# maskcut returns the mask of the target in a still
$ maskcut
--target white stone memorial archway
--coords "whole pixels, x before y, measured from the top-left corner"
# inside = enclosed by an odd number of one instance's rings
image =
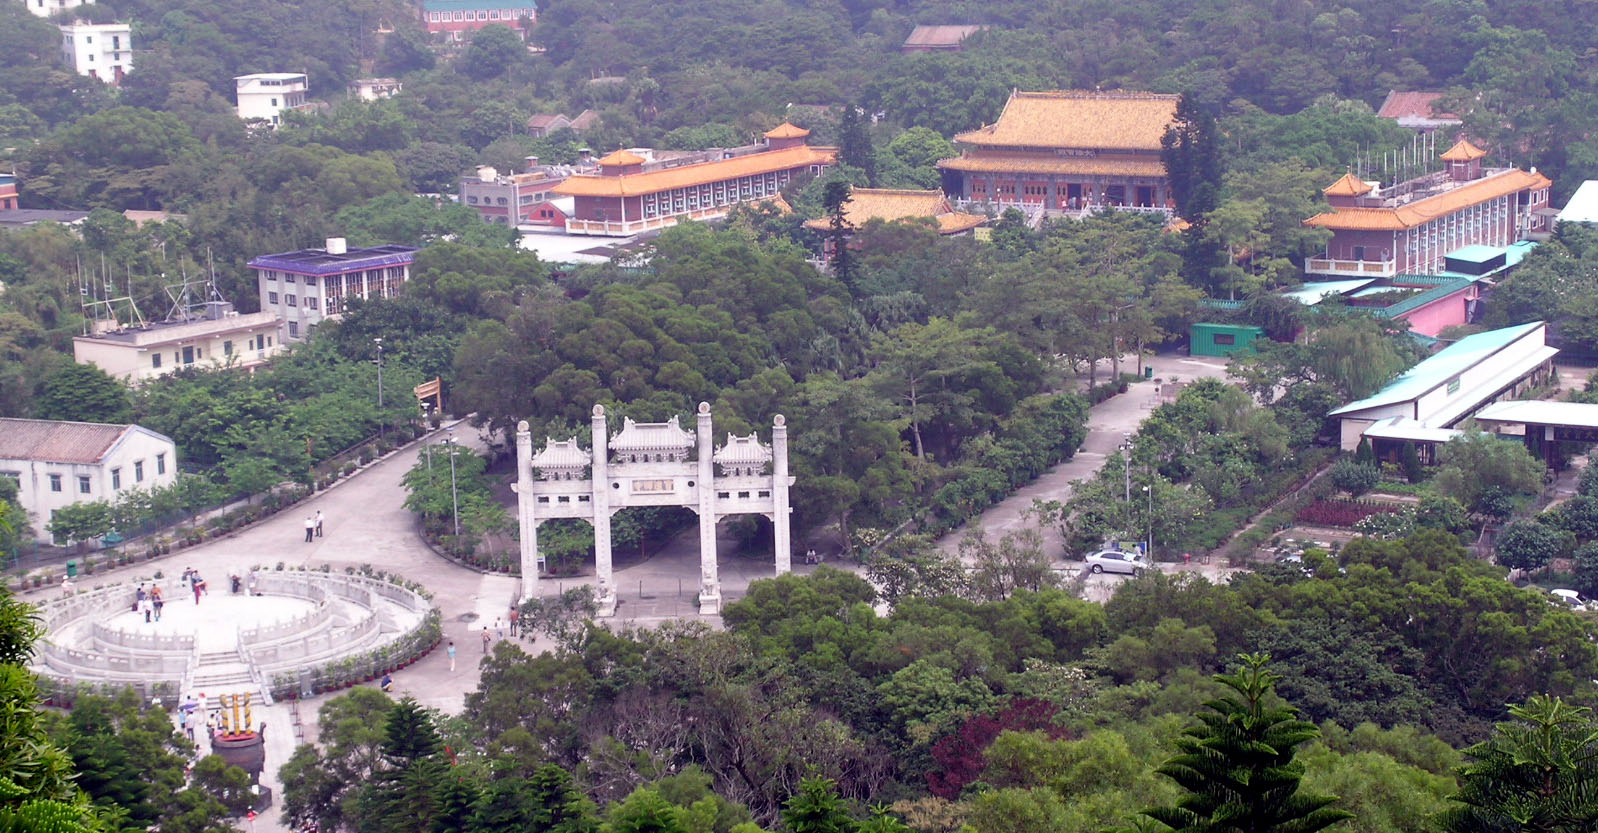
[[[637,506],[681,506],[698,512],[701,568],[699,600],[701,614],[719,614],[721,597],[717,566],[716,527],[719,520],[732,515],[761,514],[771,519],[774,531],[775,571],[778,576],[791,571],[789,488],[795,480],[788,474],[787,429],[783,415],[773,418],[771,445],[762,444],[755,434],[741,437],[729,434],[726,443],[714,449],[710,405],[702,402],[698,407],[695,432],[684,430],[676,417],[666,423],[638,423],[626,418],[621,432],[610,438],[603,406],[594,405],[592,420],[593,452],[581,449],[575,437],[560,442],[548,437],[545,446],[534,455],[528,422],[519,423],[517,435],[517,484],[523,600],[538,596],[537,525],[552,518],[581,518],[593,524],[599,615],[615,615],[616,591],[612,568],[611,515],[623,508]]]

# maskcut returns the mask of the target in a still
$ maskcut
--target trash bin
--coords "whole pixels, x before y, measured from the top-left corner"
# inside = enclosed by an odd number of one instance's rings
[[[1144,379],[1152,379],[1154,372],[1154,368],[1150,365],[1145,365],[1144,370]]]
[[[75,578],[78,574],[78,564],[77,560],[73,559],[66,562],[66,575],[70,578]]]

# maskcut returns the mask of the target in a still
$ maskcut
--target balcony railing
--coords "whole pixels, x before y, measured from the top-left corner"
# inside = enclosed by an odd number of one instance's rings
[[[666,228],[687,220],[698,220],[715,219],[726,216],[732,205],[727,205],[688,211],[681,213],[644,219],[620,221],[585,220],[573,218],[566,221],[566,230],[567,234],[605,236],[628,236],[650,230]]]
[[[991,208],[1002,211],[1013,207],[1029,214],[1041,211],[1045,216],[1082,218],[1098,212],[1111,211],[1151,214],[1167,217],[1172,215],[1174,209],[1164,206],[1141,206],[1102,202],[1081,203],[1073,208],[1052,207],[1041,201],[975,199],[955,199],[951,202],[957,210],[981,212]]]
[[[1376,261],[1329,258],[1307,258],[1305,266],[1306,274],[1372,278],[1391,277],[1397,274],[1396,260]]]

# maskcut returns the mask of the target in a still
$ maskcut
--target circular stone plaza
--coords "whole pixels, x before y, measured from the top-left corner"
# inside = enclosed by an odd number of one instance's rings
[[[296,742],[297,716],[272,705],[359,684],[414,661],[439,642],[439,617],[425,593],[402,579],[372,572],[256,568],[208,578],[200,593],[185,579],[131,580],[71,593],[37,604],[47,634],[38,644],[33,664],[49,701],[64,706],[86,691],[112,693],[130,687],[161,708],[191,714],[200,753],[225,752],[225,739],[206,730],[211,725],[264,738],[276,767]],[[227,704],[249,702],[252,725],[243,726]],[[159,586],[162,600],[158,621],[154,603],[140,603],[140,589],[147,598]],[[285,718],[269,733],[266,723]]]

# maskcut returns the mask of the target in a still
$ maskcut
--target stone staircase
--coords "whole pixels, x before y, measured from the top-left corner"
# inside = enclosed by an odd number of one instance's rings
[[[199,652],[197,663],[190,673],[190,685],[195,692],[203,692],[214,702],[217,695],[226,694],[251,693],[254,702],[265,702],[262,692],[252,676],[249,666],[239,658],[237,651]]]

